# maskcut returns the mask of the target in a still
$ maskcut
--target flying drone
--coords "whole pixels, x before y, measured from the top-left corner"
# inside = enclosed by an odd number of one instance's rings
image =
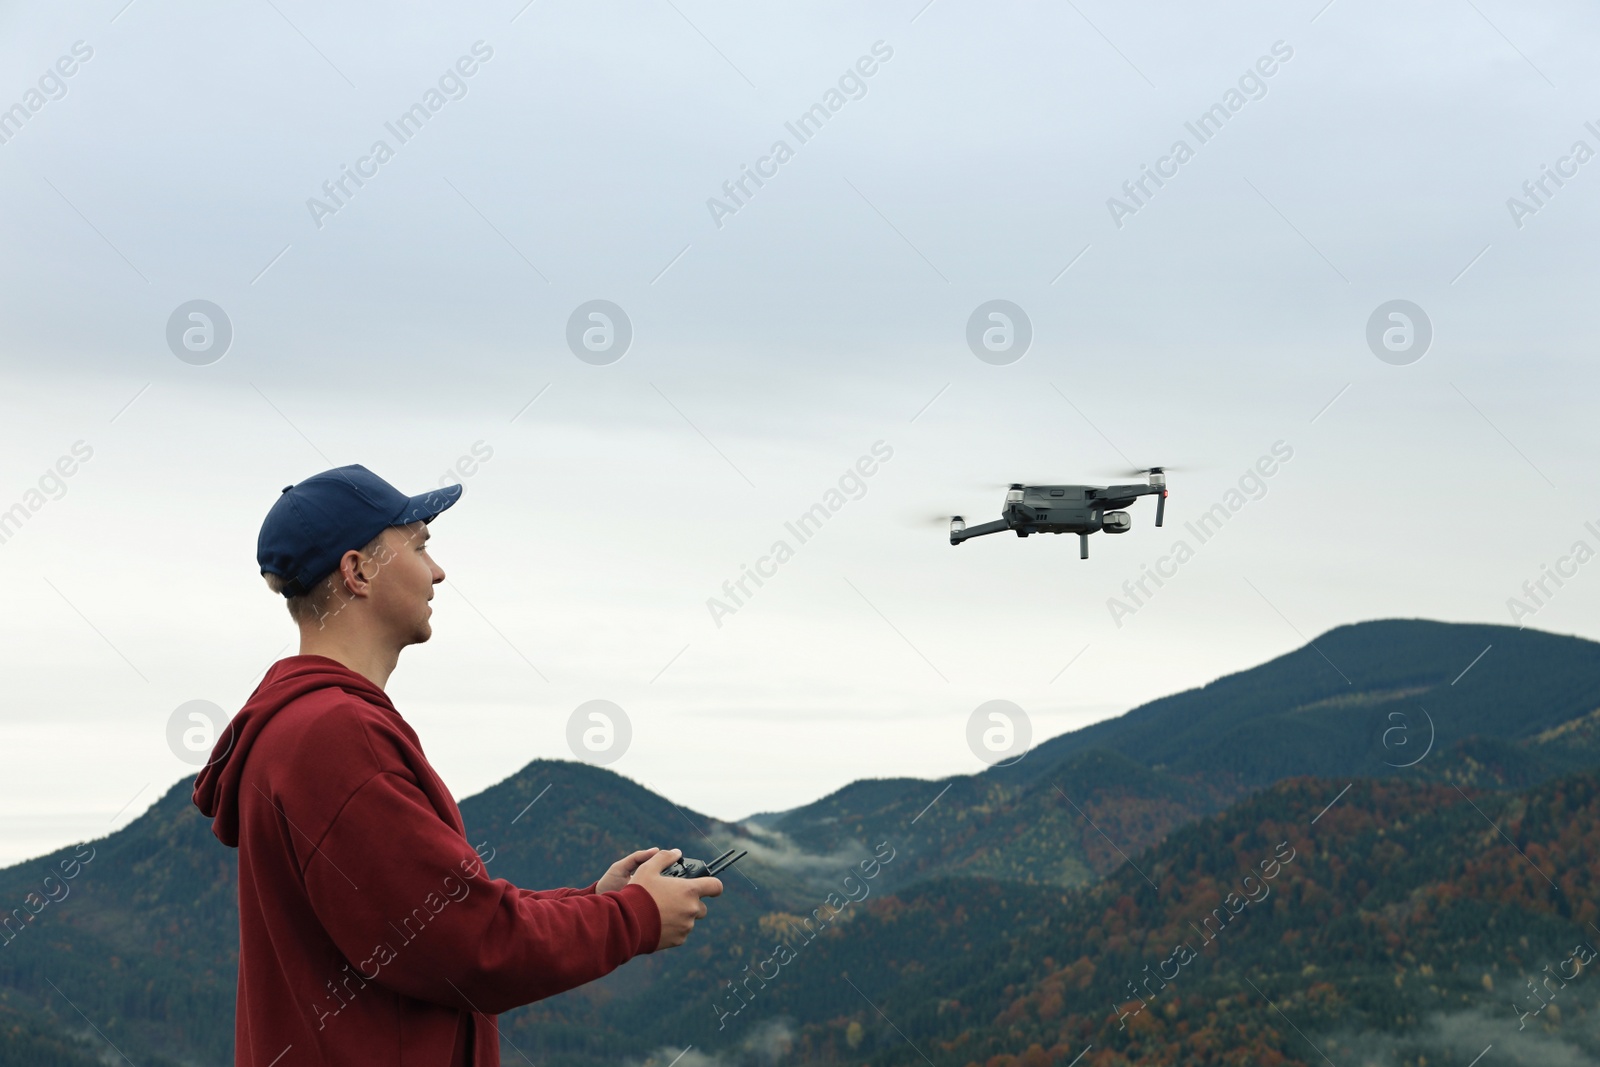
[[[950,543],[955,546],[972,537],[1012,530],[1021,538],[1037,533],[1077,533],[1080,541],[1080,558],[1088,559],[1088,535],[1098,532],[1121,534],[1131,529],[1131,516],[1124,509],[1142,495],[1157,495],[1155,526],[1162,526],[1167,493],[1164,467],[1150,467],[1132,473],[1148,475],[1148,484],[1129,484],[1108,486],[1072,485],[1046,485],[1028,486],[1013,482],[1007,492],[1000,519],[968,528],[960,515],[950,519]]]

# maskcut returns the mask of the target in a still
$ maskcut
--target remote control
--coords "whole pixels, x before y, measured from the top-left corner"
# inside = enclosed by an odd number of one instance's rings
[[[686,878],[694,878],[718,875],[747,854],[747,850],[738,850],[730,849],[707,864],[697,859],[684,856],[662,870],[662,875]]]

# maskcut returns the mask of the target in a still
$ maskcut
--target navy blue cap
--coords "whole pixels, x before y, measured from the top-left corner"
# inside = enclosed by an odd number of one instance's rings
[[[283,591],[285,598],[304,594],[335,569],[344,552],[361,549],[388,527],[406,525],[417,521],[430,522],[459,499],[463,487],[458,483],[410,497],[358,463],[318,473],[299,483],[285,487],[267,515],[258,534],[258,562],[262,574],[276,574],[287,580]]]

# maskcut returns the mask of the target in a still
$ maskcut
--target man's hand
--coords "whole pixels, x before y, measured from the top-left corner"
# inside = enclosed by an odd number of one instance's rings
[[[656,853],[637,867],[630,882],[643,886],[651,895],[657,905],[661,921],[661,934],[657,949],[675,947],[684,944],[697,919],[707,915],[707,907],[700,898],[721,895],[723,888],[721,880],[712,876],[689,879],[663,875],[661,871],[683,856],[680,849],[652,850]],[[618,864],[626,863],[642,853],[636,853]]]
[[[596,887],[596,893],[616,892],[627,885],[641,864],[661,849],[653,847],[635,852],[614,863],[598,881]]]

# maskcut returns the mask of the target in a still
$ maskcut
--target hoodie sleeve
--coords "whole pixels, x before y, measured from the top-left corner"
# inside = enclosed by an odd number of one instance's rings
[[[520,889],[503,879],[491,879],[471,845],[440,818],[418,786],[402,774],[386,770],[371,777],[350,797],[303,865],[305,886],[313,911],[341,952],[364,976],[402,994],[440,1004],[494,1015],[601,978],[634,956],[654,951],[660,939],[660,914],[649,892],[637,884],[606,894],[567,889],[534,892]]]
[[[562,888],[547,890],[522,890],[535,899],[559,899],[569,896],[596,893],[597,889],[597,881],[584,888]]]

